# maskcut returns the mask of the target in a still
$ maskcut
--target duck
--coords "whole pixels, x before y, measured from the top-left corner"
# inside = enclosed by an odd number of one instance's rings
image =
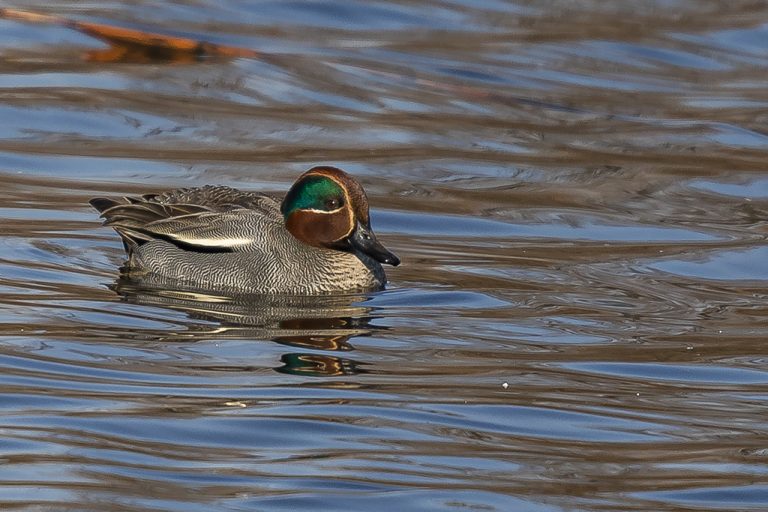
[[[128,196],[117,199],[98,197],[89,201],[104,220],[103,225],[113,228],[121,237],[127,256],[125,267],[129,275],[158,277],[167,285],[176,283],[197,289],[262,294],[307,295],[382,290],[387,282],[382,264],[398,266],[401,260],[379,242],[371,227],[368,200],[363,188],[357,180],[339,168],[328,166],[316,166],[301,174],[282,199],[267,194],[214,185],[177,189],[138,197]]]

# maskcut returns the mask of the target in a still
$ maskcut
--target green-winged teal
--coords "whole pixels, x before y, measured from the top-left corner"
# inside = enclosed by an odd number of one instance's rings
[[[120,199],[94,198],[90,203],[122,238],[128,257],[128,272],[150,273],[168,280],[209,290],[231,290],[243,292],[304,294],[381,289],[387,280],[380,262],[397,266],[401,261],[377,240],[370,226],[367,197],[362,187],[354,178],[336,167],[313,167],[299,177],[281,202],[267,195],[219,186],[179,189],[162,193]]]

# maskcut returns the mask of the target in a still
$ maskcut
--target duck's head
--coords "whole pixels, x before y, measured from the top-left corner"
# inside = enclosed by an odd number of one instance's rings
[[[319,166],[311,169],[300,176],[284,198],[281,207],[287,229],[294,237],[310,246],[363,253],[380,262],[397,266],[400,262],[399,258],[383,246],[377,239],[370,226],[368,201],[362,186],[352,177],[338,168],[327,166]]]

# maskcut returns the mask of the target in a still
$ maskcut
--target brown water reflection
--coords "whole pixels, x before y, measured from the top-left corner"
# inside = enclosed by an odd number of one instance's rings
[[[768,313],[768,196],[765,75],[768,70],[768,3],[758,2],[238,2],[57,3],[54,7],[27,0],[14,7],[266,52],[268,59],[206,60],[192,64],[85,62],[82,54],[105,48],[97,41],[65,28],[0,20],[0,453],[0,507],[35,510],[451,510],[764,510],[768,503],[765,418],[768,375],[764,345]],[[211,183],[274,192],[284,191],[301,171],[315,164],[337,164],[359,177],[372,201],[374,229],[403,260],[383,293],[288,305],[253,298],[209,297],[118,280],[124,253],[117,238],[86,204],[89,197],[127,195]]]
[[[180,334],[185,337],[199,339],[214,337],[218,340],[235,339],[253,339],[268,340],[297,349],[320,351],[350,351],[355,349],[349,342],[350,338],[370,335],[375,328],[370,327],[371,309],[360,305],[366,300],[366,296],[342,295],[312,297],[247,295],[237,296],[215,296],[177,287],[170,289],[167,280],[154,278],[149,274],[140,279],[121,277],[113,288],[127,302],[149,306],[159,306],[184,312],[191,319],[205,321]],[[336,376],[357,374],[365,371],[358,362],[328,354],[290,352],[281,356],[282,366],[275,369],[280,372],[309,376]],[[166,338],[167,331],[145,331],[150,338]],[[230,371],[248,371],[247,367],[226,367]],[[224,367],[216,366],[214,371],[221,371]],[[377,327],[379,331],[388,329]]]

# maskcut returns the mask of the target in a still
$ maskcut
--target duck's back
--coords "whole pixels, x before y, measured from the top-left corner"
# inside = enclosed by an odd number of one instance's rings
[[[236,208],[246,208],[262,212],[269,218],[276,219],[280,217],[280,205],[277,198],[261,193],[243,191],[229,187],[208,185],[201,187],[181,188],[157,194],[152,194],[141,196],[147,200],[163,204],[192,205],[199,205],[214,211],[226,211]]]

